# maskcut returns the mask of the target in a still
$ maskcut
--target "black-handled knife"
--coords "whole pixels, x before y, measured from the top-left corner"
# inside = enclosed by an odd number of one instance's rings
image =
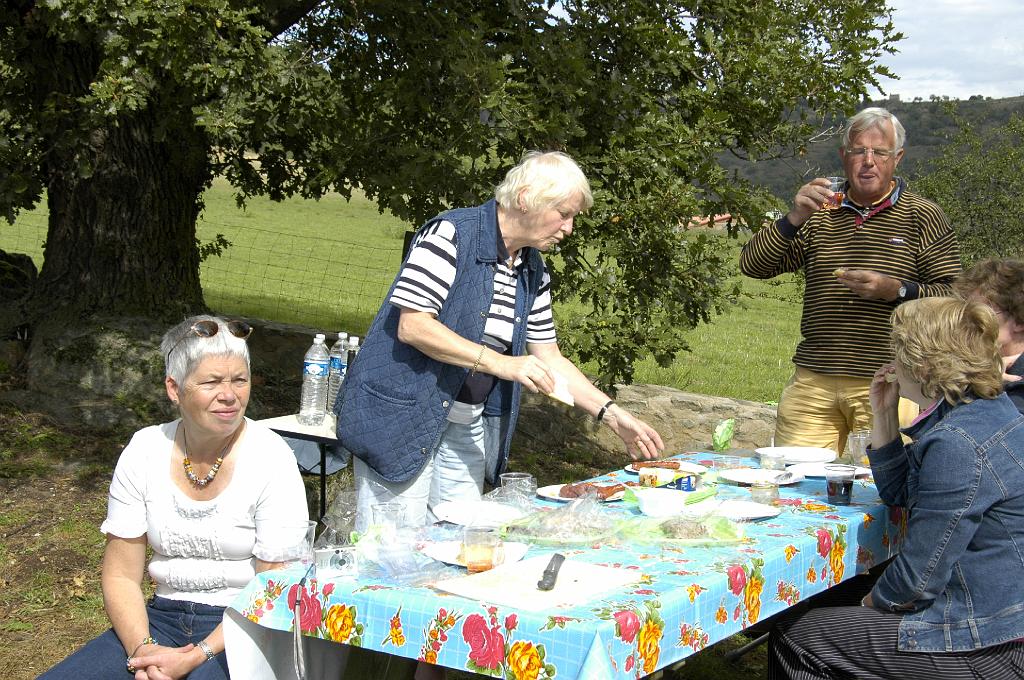
[[[556,552],[552,557],[542,575],[541,579],[537,585],[538,589],[544,591],[548,591],[553,589],[555,585],[559,571],[565,559],[564,555]]]

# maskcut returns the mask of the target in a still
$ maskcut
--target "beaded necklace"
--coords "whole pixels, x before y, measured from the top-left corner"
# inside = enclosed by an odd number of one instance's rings
[[[187,434],[183,426],[182,432],[183,436],[183,465],[186,476],[191,484],[199,489],[203,489],[213,481],[217,474],[223,462],[224,457],[237,435],[237,431],[232,436],[224,447],[213,465],[205,477],[201,479],[197,477],[193,470],[192,464],[187,453]]]

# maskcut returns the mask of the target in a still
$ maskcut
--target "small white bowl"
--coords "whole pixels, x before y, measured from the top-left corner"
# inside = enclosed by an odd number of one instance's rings
[[[686,511],[686,501],[688,493],[673,489],[655,488],[633,488],[632,492],[636,495],[641,512],[647,516],[660,517],[682,514]]]

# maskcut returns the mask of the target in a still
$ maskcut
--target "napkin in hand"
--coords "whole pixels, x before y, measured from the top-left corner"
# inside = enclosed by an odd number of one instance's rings
[[[555,385],[554,390],[547,395],[551,398],[566,404],[570,406],[574,406],[574,399],[569,390],[568,383],[568,379],[563,375],[556,371],[552,371],[555,381]]]

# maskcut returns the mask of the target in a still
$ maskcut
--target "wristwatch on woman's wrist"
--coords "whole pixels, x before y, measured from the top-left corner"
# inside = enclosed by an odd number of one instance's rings
[[[205,640],[202,640],[195,645],[205,654],[206,661],[210,661],[214,659],[215,655],[211,648]]]

